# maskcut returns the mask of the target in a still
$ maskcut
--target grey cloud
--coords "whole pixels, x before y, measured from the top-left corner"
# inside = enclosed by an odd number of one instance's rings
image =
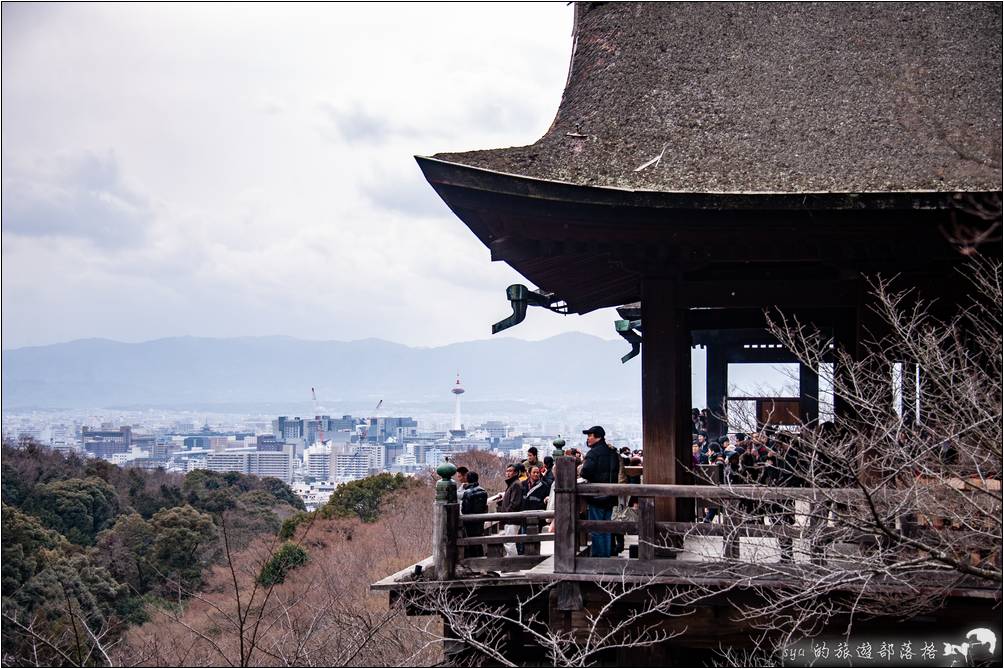
[[[394,137],[407,135],[413,133],[412,129],[393,122],[389,119],[363,109],[357,105],[349,109],[341,109],[328,102],[321,102],[319,106],[330,126],[322,128],[322,134],[329,135],[332,128],[337,137],[351,144],[378,144]]]
[[[106,246],[124,246],[134,244],[144,238],[153,218],[152,207],[146,198],[130,189],[124,182],[118,163],[112,153],[81,152],[71,156],[65,156],[27,167],[4,165],[2,228],[7,233],[28,236],[57,236],[87,239]]]
[[[537,127],[541,120],[541,115],[535,110],[524,105],[516,105],[487,100],[477,100],[468,108],[464,121],[469,127],[488,128],[498,132],[520,131],[527,134],[527,143],[531,143],[546,131],[546,127]]]
[[[363,182],[361,186],[362,193],[371,204],[382,209],[423,217],[450,215],[449,210],[430,185],[425,181],[417,165],[411,162],[412,171],[408,174],[379,170]]]
[[[421,139],[434,142],[454,141],[458,132],[490,132],[508,134],[514,131],[531,131],[527,135],[527,144],[546,132],[546,126],[540,127],[541,116],[536,110],[526,105],[508,104],[473,97],[451,113],[444,109],[439,122],[418,127],[397,120],[393,115],[403,113],[400,108],[383,112],[366,109],[357,104],[350,107],[342,107],[327,101],[317,104],[325,120],[320,129],[322,135],[329,139],[334,139],[357,145],[380,145],[399,138]]]

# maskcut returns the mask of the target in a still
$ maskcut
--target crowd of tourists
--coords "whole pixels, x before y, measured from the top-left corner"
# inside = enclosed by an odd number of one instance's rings
[[[542,511],[547,509],[552,485],[554,460],[550,455],[541,460],[537,447],[530,447],[526,460],[509,464],[505,471],[506,490],[491,500],[497,502],[497,511],[503,513],[511,513],[525,511]],[[479,474],[460,466],[456,472],[460,487],[458,494],[462,515],[488,513],[489,495],[479,483]],[[503,534],[510,535],[526,534],[526,526],[524,522],[505,523]],[[464,522],[466,536],[483,536],[484,522]],[[523,543],[512,542],[504,545],[507,555],[523,554]],[[470,546],[466,553],[466,557],[483,557],[483,546]]]
[[[505,470],[505,491],[492,497],[480,484],[479,474],[464,467],[457,468],[458,499],[462,516],[489,512],[489,502],[497,502],[497,512],[506,513],[553,510],[554,459],[550,455],[540,459],[537,447],[530,447],[525,461],[509,464]],[[604,429],[599,425],[582,432],[586,437],[586,452],[574,447],[565,448],[562,454],[575,458],[578,481],[597,483],[641,483],[640,475],[627,475],[627,467],[643,465],[642,451],[624,447],[617,449],[606,442]],[[618,501],[618,497],[604,495],[587,498],[586,517],[591,520],[609,520]],[[607,557],[623,550],[623,536],[606,533],[592,533],[592,556]],[[515,537],[526,533],[526,521],[505,522],[503,534]],[[465,535],[469,537],[484,536],[484,523],[479,521],[463,522]],[[514,541],[503,545],[507,556],[524,554],[524,543]],[[484,557],[484,546],[467,546],[465,557]]]
[[[708,414],[695,409],[693,415],[692,465],[697,477],[710,483],[791,487],[803,487],[804,464],[799,459],[798,434],[769,426],[750,434],[739,432],[716,438],[708,437]],[[549,456],[540,459],[537,448],[531,446],[525,460],[509,464],[505,471],[505,491],[493,497],[480,485],[478,473],[458,467],[459,497],[462,515],[488,513],[490,502],[497,502],[495,510],[504,513],[553,510],[554,459]],[[641,483],[641,475],[628,475],[643,464],[643,451],[609,445],[601,425],[584,430],[586,449],[571,447],[564,449],[564,455],[575,458],[579,483]],[[634,500],[614,495],[595,495],[586,498],[585,520],[596,521],[611,520],[615,509],[632,509]],[[606,532],[590,532],[592,557],[616,557],[624,548],[623,535]],[[782,504],[756,504],[751,501],[738,503],[736,511],[791,523],[793,510]],[[505,522],[503,534],[515,537],[526,533],[526,522],[513,520]],[[705,522],[712,522],[721,510],[716,504],[698,509],[698,518]],[[464,522],[466,536],[483,536],[484,522]],[[522,555],[524,543],[515,541],[503,545],[506,555]],[[468,546],[466,557],[483,557],[483,546]],[[823,423],[819,430],[833,430],[833,423]]]

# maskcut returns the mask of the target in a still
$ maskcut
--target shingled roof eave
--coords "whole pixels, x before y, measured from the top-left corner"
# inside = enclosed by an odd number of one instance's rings
[[[953,207],[952,201],[959,197],[1001,195],[1001,190],[972,189],[968,190],[806,191],[705,191],[625,188],[608,185],[590,185],[495,170],[430,156],[414,155],[416,160],[430,184],[434,187],[438,184],[532,198],[582,203],[633,206],[652,206],[671,209],[816,209],[825,210],[860,209],[944,209]],[[537,186],[529,194],[531,184]]]

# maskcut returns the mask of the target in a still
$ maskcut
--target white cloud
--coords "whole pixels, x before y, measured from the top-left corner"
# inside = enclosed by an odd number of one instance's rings
[[[287,334],[315,338],[382,338],[429,346],[490,335],[490,324],[506,315],[505,286],[524,279],[504,264],[489,262],[489,253],[425,184],[412,155],[531,143],[548,128],[558,104],[568,61],[571,9],[563,5],[277,5],[163,4],[3,5],[3,337],[6,348],[93,336],[139,340],[171,335]],[[613,313],[567,318],[536,312],[510,334],[533,339],[574,329],[611,337]]]

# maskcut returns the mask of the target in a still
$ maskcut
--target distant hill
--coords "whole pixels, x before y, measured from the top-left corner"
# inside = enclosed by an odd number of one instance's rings
[[[2,387],[4,408],[76,408],[122,406],[181,406],[283,402],[309,400],[310,387],[316,387],[322,403],[357,402],[370,398],[404,402],[445,402],[458,370],[468,391],[464,400],[544,404],[551,407],[605,401],[635,404],[640,396],[640,367],[638,358],[622,365],[619,359],[628,349],[628,344],[573,332],[534,342],[508,338],[473,341],[432,348],[413,348],[375,338],[349,342],[300,340],[288,337],[200,338],[192,337],[167,338],[140,343],[124,343],[97,338],[52,345],[5,350],[2,354]]]

